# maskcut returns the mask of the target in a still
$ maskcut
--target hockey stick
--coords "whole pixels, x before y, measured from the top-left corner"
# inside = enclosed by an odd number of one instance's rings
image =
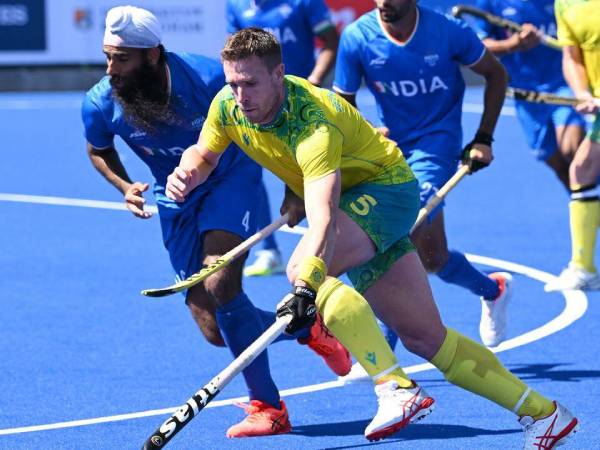
[[[269,225],[256,233],[246,240],[223,255],[214,262],[203,268],[189,277],[174,284],[163,288],[153,289],[146,289],[141,292],[144,295],[150,297],[164,297],[188,289],[204,280],[211,275],[228,265],[234,260],[243,254],[256,244],[267,237],[287,223],[289,216],[285,214]]]
[[[581,102],[581,100],[574,97],[569,97],[561,96],[550,93],[541,92],[509,87],[506,91],[507,97],[513,98],[516,100],[521,100],[536,103],[540,103],[554,105],[558,105],[575,106]],[[600,106],[600,98],[594,99],[594,103]]]
[[[155,431],[144,443],[143,450],[158,450],[162,448],[206,406],[233,378],[254,361],[258,355],[283,332],[292,319],[292,315],[287,315],[277,319],[259,338],[242,352],[234,361],[197,392]]]
[[[424,221],[431,211],[437,207],[446,196],[461,180],[464,176],[470,173],[468,165],[462,165],[453,176],[431,197],[424,207],[421,208],[415,223],[411,229],[410,234],[414,232]]]
[[[467,5],[457,5],[452,8],[452,16],[459,17],[464,14],[468,14],[483,19],[492,25],[507,29],[513,32],[520,32],[522,29],[522,25],[510,20],[492,14],[477,8]],[[541,43],[549,47],[558,50],[563,49],[558,40],[544,33],[541,37]]]

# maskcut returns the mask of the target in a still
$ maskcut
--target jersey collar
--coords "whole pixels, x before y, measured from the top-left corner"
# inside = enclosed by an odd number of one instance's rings
[[[376,16],[378,24],[386,38],[395,45],[402,47],[404,47],[410,43],[416,33],[419,25],[420,19],[420,11],[417,5],[416,12],[416,20],[414,28],[411,34],[405,42],[400,42],[395,38],[386,30],[384,25],[381,19],[379,10],[376,10]]]

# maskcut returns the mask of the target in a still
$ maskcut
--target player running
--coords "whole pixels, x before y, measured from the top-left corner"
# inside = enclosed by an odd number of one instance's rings
[[[224,84],[222,68],[219,63],[199,55],[166,52],[161,43],[160,24],[153,14],[143,9],[127,6],[113,8],[107,14],[103,49],[107,59],[107,75],[87,93],[82,108],[88,154],[95,168],[124,195],[127,207],[137,218],[148,219],[152,215],[144,209],[145,201],[143,195],[149,188],[149,183],[131,181],[114,146],[114,136],[119,136],[149,167],[155,179],[153,190],[157,202],[164,243],[177,276],[185,278],[199,270],[203,264],[209,264],[253,234],[256,228],[255,209],[258,199],[256,193],[261,177],[260,167],[233,145],[204,184],[191,192],[185,202],[175,203],[164,194],[167,176],[178,164],[183,150],[196,142],[212,99]],[[274,313],[255,308],[243,290],[241,283],[243,262],[241,258],[186,292],[185,300],[193,317],[208,342],[218,346],[227,345],[234,356],[238,355],[275,321]],[[229,429],[226,435],[234,437],[288,433],[291,428],[286,407],[270,374],[267,353],[262,353],[243,373],[249,392],[252,413],[247,419]],[[346,350],[322,327],[320,318],[312,328],[300,331],[295,337],[321,355],[336,373],[348,373],[351,360]]]
[[[213,100],[198,142],[183,153],[180,164],[168,178],[167,195],[179,203],[207,180],[232,141],[256,161],[281,178],[289,188],[285,206],[303,201],[309,227],[288,263],[288,276],[293,286],[292,292],[278,308],[278,315],[294,314],[288,332],[310,324],[314,318],[316,305],[326,325],[365,368],[374,381],[379,404],[377,413],[364,432],[369,440],[380,439],[429,414],[434,405],[433,399],[402,370],[377,325],[372,309],[397,333],[407,349],[431,362],[450,382],[493,401],[520,416],[528,443],[538,435],[546,435],[546,448],[552,448],[576,430],[577,420],[569,411],[537,393],[504,368],[493,352],[442,324],[422,265],[407,235],[419,211],[418,184],[396,144],[380,134],[348,103],[334,93],[314,86],[305,79],[284,75],[280,46],[272,34],[256,27],[232,34],[221,53],[227,84]],[[335,277],[347,272],[357,290],[352,289]],[[529,443],[527,450],[540,449]]]

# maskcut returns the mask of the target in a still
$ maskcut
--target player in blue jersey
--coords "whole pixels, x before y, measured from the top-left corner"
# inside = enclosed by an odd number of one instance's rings
[[[261,179],[260,168],[236,147],[230,150],[204,185],[195,190],[184,203],[175,203],[164,194],[167,177],[179,163],[182,151],[196,142],[212,98],[224,85],[223,71],[219,63],[199,55],[166,52],[160,42],[160,26],[155,16],[143,9],[128,6],[111,9],[107,15],[103,50],[107,58],[107,75],[87,93],[82,108],[88,154],[95,168],[124,195],[127,208],[137,217],[148,219],[152,215],[145,210],[143,193],[149,189],[149,183],[131,181],[112,142],[118,135],[149,167],[155,179],[153,191],[156,198],[164,243],[177,276],[184,278],[199,270],[203,264],[210,264],[256,231],[255,207],[258,201],[256,192]],[[275,319],[274,313],[255,308],[241,288],[243,257],[187,291],[185,299],[193,317],[206,339],[213,345],[228,346],[235,357],[256,340]],[[291,430],[286,408],[271,377],[267,354],[263,353],[243,372],[251,401],[248,418],[227,431],[228,436],[236,437],[285,433]],[[342,373],[351,369],[348,352],[319,324],[301,332],[299,341],[317,351],[335,371]]]
[[[422,205],[455,173],[462,151],[461,111],[465,84],[460,72],[460,63],[486,78],[484,110],[477,134],[468,146],[469,162],[475,171],[492,161],[492,136],[503,101],[506,84],[506,72],[494,56],[486,50],[474,32],[462,22],[417,5],[415,0],[376,0],[376,8],[348,26],[342,34],[337,59],[334,90],[351,103],[356,104],[356,94],[363,79],[376,100],[379,117],[383,124],[382,132],[398,143],[420,183]],[[433,211],[426,222],[411,235],[426,269],[447,282],[465,287],[482,298],[481,339],[486,345],[496,346],[504,339],[506,330],[506,309],[511,289],[511,275],[501,272],[486,276],[471,265],[461,252],[448,250],[442,208]],[[390,345],[395,345],[397,337],[386,329]]]
[[[330,12],[323,0],[227,0],[226,7],[228,32],[233,33],[241,29],[256,26],[272,32],[281,44],[286,73],[306,78],[314,85],[320,86],[334,65],[339,37],[331,18]],[[264,249],[257,252],[257,260],[245,268],[244,274],[248,276],[259,275],[267,275],[284,272],[285,269],[273,235],[264,241]],[[263,183],[260,191],[262,207],[258,209],[258,224],[261,228],[271,222],[269,203]],[[315,37],[319,37],[323,45],[315,59]]]
[[[556,23],[554,13],[554,0],[532,0],[525,2],[518,0],[478,0],[478,7],[495,15],[507,18],[523,25],[523,32],[511,33],[494,26],[483,20],[478,21],[479,34],[488,50],[500,57],[510,75],[510,85],[517,88],[554,93],[558,95],[569,96],[573,95],[562,75],[562,52],[540,45],[540,32],[556,37]],[[569,164],[585,134],[585,121],[572,107],[537,104],[521,101],[515,101],[517,116],[526,135],[528,144],[538,159],[544,161],[553,171],[567,189],[569,188]]]

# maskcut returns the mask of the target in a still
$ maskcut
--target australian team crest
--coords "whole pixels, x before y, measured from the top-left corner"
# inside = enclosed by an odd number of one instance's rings
[[[439,55],[437,54],[428,54],[424,56],[424,59],[425,63],[432,67],[436,65],[439,59]]]

